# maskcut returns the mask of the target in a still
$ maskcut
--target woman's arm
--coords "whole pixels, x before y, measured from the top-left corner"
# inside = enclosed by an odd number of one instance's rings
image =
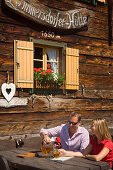
[[[74,157],[75,156],[83,157],[83,154],[80,152],[67,151],[63,149],[58,149],[59,153],[60,151],[60,156]]]
[[[98,155],[86,155],[85,157],[91,160],[99,161],[103,159],[109,152],[110,150],[108,148],[104,147]]]
[[[63,149],[59,149],[60,155],[61,156],[74,157],[74,156],[83,157],[88,154],[92,151],[92,146],[90,143],[82,153],[80,152],[67,151]]]

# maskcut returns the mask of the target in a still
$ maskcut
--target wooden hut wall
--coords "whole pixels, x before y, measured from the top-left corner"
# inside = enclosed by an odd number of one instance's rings
[[[9,83],[14,82],[14,65],[13,40],[20,40],[29,41],[30,37],[36,39],[40,39],[60,42],[63,43],[67,43],[68,47],[73,47],[79,50],[79,90],[72,93],[67,93],[67,95],[55,96],[40,96],[35,94],[31,95],[26,91],[16,91],[15,96],[20,97],[26,97],[28,101],[26,106],[18,106],[6,108],[4,107],[0,107],[0,135],[8,135],[28,133],[37,133],[41,127],[52,127],[66,121],[68,114],[69,116],[70,111],[75,110],[83,115],[83,123],[86,127],[91,119],[97,117],[104,117],[112,124],[111,119],[113,116],[113,49],[113,45],[109,46],[109,41],[108,10],[108,6],[106,2],[106,4],[100,3],[96,6],[77,1],[71,0],[42,0],[44,1],[39,0],[39,2],[49,7],[54,7],[59,10],[72,10],[76,8],[86,8],[90,16],[88,30],[81,31],[73,33],[65,34],[60,33],[60,29],[58,32],[55,32],[56,35],[60,35],[60,39],[49,37],[44,37],[41,31],[45,31],[49,32],[52,29],[46,29],[42,26],[28,20],[18,14],[16,14],[11,10],[6,7],[3,0],[0,0],[0,86],[7,81],[7,71],[10,71],[9,76]],[[4,99],[2,93],[0,95],[0,99]]]

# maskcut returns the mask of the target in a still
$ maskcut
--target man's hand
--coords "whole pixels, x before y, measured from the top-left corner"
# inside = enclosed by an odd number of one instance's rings
[[[51,141],[51,140],[48,136],[47,134],[41,134],[43,141],[44,144],[52,142]]]

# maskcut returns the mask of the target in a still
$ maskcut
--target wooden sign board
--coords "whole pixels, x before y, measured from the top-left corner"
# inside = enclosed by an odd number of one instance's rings
[[[89,14],[88,16],[87,9],[85,8],[83,8],[66,11],[62,11],[51,8],[47,8],[49,7],[43,5],[38,2],[38,0],[4,0],[6,5],[12,9],[16,11],[15,12],[19,13],[23,16],[36,22],[40,24],[55,28],[62,29],[62,30],[67,29],[67,30],[72,29],[79,29],[85,26],[87,26],[88,20]]]

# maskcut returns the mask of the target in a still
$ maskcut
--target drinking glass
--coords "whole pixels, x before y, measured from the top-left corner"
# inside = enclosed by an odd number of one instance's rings
[[[42,144],[41,149],[41,150],[44,155],[48,155],[53,149],[53,145],[50,143],[46,143],[48,144]]]
[[[59,157],[60,154],[57,148],[53,148],[53,157],[55,158]]]

